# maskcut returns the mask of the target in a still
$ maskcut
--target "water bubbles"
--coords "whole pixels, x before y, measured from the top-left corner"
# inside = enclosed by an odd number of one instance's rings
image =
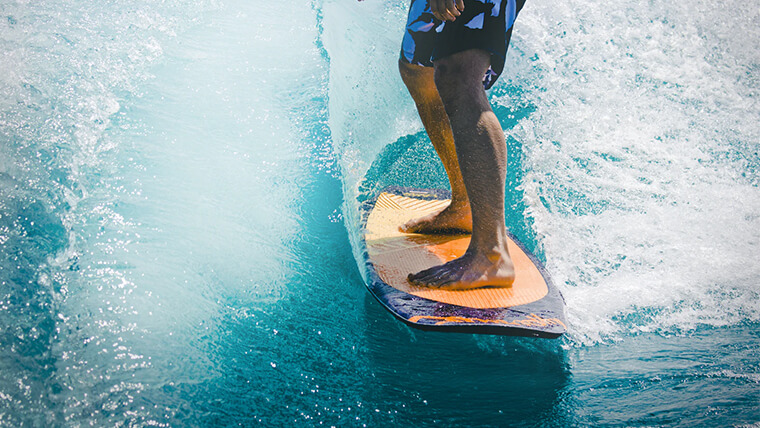
[[[339,223],[343,221],[343,216],[342,211],[338,208],[337,208],[330,214],[329,219],[330,223]]]

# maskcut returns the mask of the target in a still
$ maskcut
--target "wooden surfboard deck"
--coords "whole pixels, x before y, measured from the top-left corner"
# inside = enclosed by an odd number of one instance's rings
[[[449,192],[437,189],[415,189],[392,187],[385,190],[377,197],[362,206],[365,267],[368,279],[367,288],[392,314],[409,325],[420,329],[482,334],[492,334],[556,338],[566,331],[564,300],[540,262],[510,234],[508,248],[516,270],[515,284],[507,288],[490,287],[457,291],[415,286],[408,282],[407,275],[438,265],[463,255],[470,241],[470,235],[412,234],[400,232],[398,227],[409,220],[440,210],[449,203]]]

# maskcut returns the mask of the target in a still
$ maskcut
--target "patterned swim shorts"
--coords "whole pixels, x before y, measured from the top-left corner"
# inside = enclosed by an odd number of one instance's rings
[[[430,9],[429,0],[412,0],[402,44],[400,59],[411,64],[431,67],[436,59],[444,58],[453,54],[470,49],[482,49],[491,53],[491,65],[484,78],[483,83],[486,90],[493,85],[503,70],[514,21],[526,0],[464,0],[465,7],[460,16],[453,22],[447,22],[436,19]]]

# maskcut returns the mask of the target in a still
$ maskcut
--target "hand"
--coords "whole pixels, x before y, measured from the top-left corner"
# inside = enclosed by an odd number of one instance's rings
[[[444,21],[455,21],[457,17],[461,15],[461,13],[464,9],[464,0],[430,0],[430,7],[432,12],[437,19]]]

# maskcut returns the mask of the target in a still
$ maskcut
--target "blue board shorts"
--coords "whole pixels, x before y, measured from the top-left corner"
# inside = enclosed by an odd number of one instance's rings
[[[435,18],[431,11],[428,0],[412,0],[402,44],[400,59],[411,64],[432,67],[435,60],[469,49],[482,49],[491,53],[491,64],[483,79],[484,88],[488,89],[494,84],[503,70],[514,21],[526,0],[464,0],[465,7],[460,16],[453,22],[441,21]]]

